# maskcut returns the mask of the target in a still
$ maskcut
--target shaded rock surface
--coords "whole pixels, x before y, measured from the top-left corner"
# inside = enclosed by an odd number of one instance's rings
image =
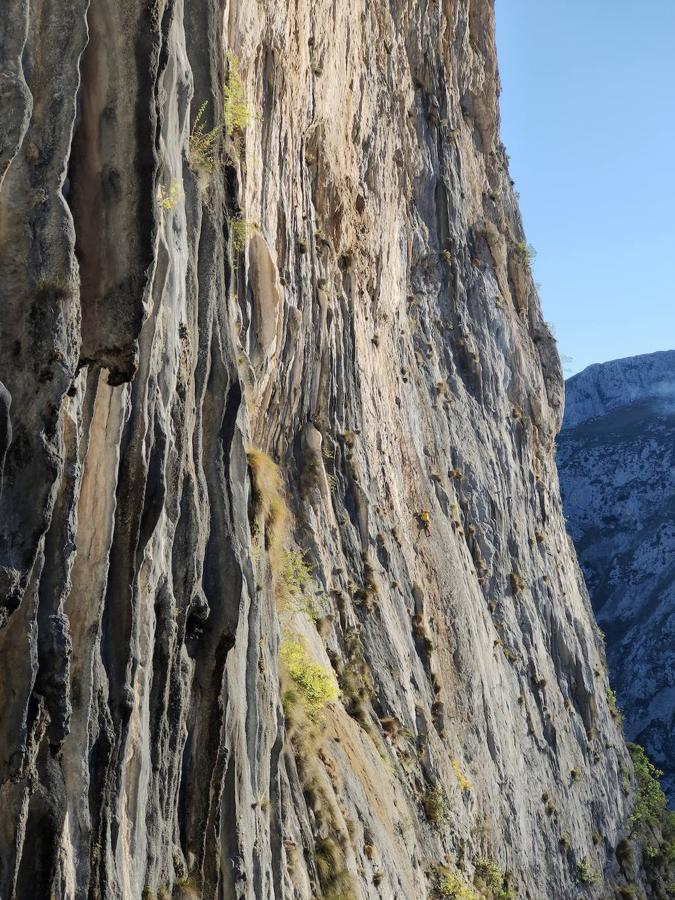
[[[541,312],[523,248],[524,236],[498,128],[494,9],[490,0],[354,0],[346,2],[127,0],[10,1],[0,27],[0,309],[0,459],[4,461],[0,518],[0,897],[408,898],[432,897],[445,871],[470,882],[482,859],[492,859],[521,898],[607,897],[624,878],[615,854],[632,808],[630,759],[608,704],[604,654],[562,514],[553,453],[564,397],[558,354]],[[280,616],[275,588],[274,517],[252,489],[245,448],[259,446],[279,463],[295,518],[291,546],[311,564],[321,616],[294,616],[295,637],[342,687],[307,733],[290,734],[279,685]],[[190,152],[190,134],[203,102],[206,130],[219,125],[236,55],[250,114],[248,126],[214,133],[214,166]],[[638,864],[634,880],[659,897]]]
[[[675,350],[620,360],[590,367],[567,382],[565,419],[559,440],[558,459],[564,507],[599,623],[606,635],[608,664],[629,737],[646,747],[651,758],[665,774],[664,784],[672,803],[675,799]]]

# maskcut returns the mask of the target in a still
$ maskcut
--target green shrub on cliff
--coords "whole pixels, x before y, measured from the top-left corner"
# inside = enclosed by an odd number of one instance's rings
[[[494,860],[486,857],[479,857],[475,863],[476,884],[482,888],[492,900],[515,900],[517,893],[514,888],[510,885],[508,877]]]
[[[240,74],[239,61],[236,55],[229,52],[227,56],[228,66],[228,73],[223,90],[224,108],[224,125],[226,133],[231,136],[236,133],[245,131],[250,119],[250,113],[246,98],[245,88]]]
[[[663,773],[654,766],[648,758],[643,747],[634,743],[627,744],[632,759],[637,783],[637,788],[631,820],[632,824],[641,822],[652,827],[658,827],[661,823],[666,806],[666,797],[660,786],[659,778]]]
[[[324,614],[326,603],[325,595],[321,594],[312,576],[312,570],[306,560],[304,553],[298,550],[287,550],[283,556],[277,593],[280,608],[288,611],[301,613],[311,620],[316,621]]]
[[[424,811],[428,821],[435,825],[442,825],[448,821],[449,815],[448,801],[444,791],[439,785],[435,787],[429,787],[422,796],[421,800]]]
[[[655,767],[648,758],[643,747],[634,743],[627,744],[632,759],[637,787],[630,821],[632,826],[632,835],[642,847],[645,865],[652,872],[658,872],[663,879],[670,879],[674,873],[675,861],[675,812],[668,810],[666,798],[659,781],[662,772]]]
[[[623,717],[617,703],[617,699],[615,691],[608,687],[606,693],[606,697],[610,713],[612,717],[620,728],[623,722]]]
[[[199,170],[209,173],[213,172],[215,165],[216,142],[221,129],[219,125],[207,131],[205,117],[209,101],[204,101],[199,107],[191,131],[189,141],[189,163],[192,169]]]
[[[304,642],[299,639],[290,639],[282,642],[280,653],[287,674],[295,686],[300,701],[310,717],[315,717],[325,705],[338,699],[340,695],[339,688],[331,672],[312,658]]]
[[[189,138],[189,149],[188,160],[192,169],[210,174],[215,170],[218,137],[222,129],[230,138],[240,136],[245,130],[250,119],[250,113],[246,98],[245,87],[241,78],[238,58],[232,52],[227,55],[228,71],[223,88],[223,125],[217,125],[210,129],[207,128],[206,117],[208,101],[203,101],[198,108]],[[235,148],[238,153],[238,143],[235,139]]]
[[[536,256],[536,251],[532,245],[523,241],[516,244],[516,249],[522,261],[529,267]]]
[[[435,893],[436,897],[446,900],[481,900],[480,896],[477,891],[467,884],[457,872],[439,872],[437,876],[436,892]]]
[[[588,858],[584,857],[577,864],[577,873],[580,882],[584,884],[597,884],[600,880],[600,875],[593,868]]]

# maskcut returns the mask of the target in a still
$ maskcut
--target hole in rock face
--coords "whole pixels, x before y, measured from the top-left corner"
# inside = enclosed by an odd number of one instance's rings
[[[187,616],[185,632],[185,643],[193,643],[199,640],[205,631],[210,614],[210,609],[206,599],[202,596],[196,596],[191,601]]]
[[[202,615],[198,613],[193,613],[188,618],[186,625],[186,631],[185,638],[186,642],[196,642],[203,635],[206,624],[206,618]]]

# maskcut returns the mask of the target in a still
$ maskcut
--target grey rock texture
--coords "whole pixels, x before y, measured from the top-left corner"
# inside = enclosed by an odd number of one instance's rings
[[[672,802],[675,798],[675,350],[625,359],[590,367],[567,382],[567,403],[563,429],[559,439],[558,461],[565,511],[600,625],[606,634],[608,663],[629,737],[646,747],[651,758],[665,773],[664,785]]]
[[[422,898],[437,895],[445,873],[469,882],[493,860],[522,899],[606,897],[626,880],[616,854],[633,806],[630,759],[608,704],[604,652],[564,523],[553,456],[564,396],[559,361],[522,251],[523,231],[498,132],[498,81],[491,0],[363,0],[291,3],[286,0],[54,0],[49,4],[12,0],[1,25],[0,325],[1,439],[6,446],[0,515],[0,897],[5,898]],[[278,462],[294,517],[285,550],[304,554],[313,571],[318,619],[278,607],[281,514],[248,471],[248,446],[258,446]],[[343,690],[304,729],[290,726],[291,691],[279,689],[280,649],[291,634]],[[246,127],[216,133],[214,170],[190,152],[190,134],[203,101],[206,129],[221,125],[228,53],[236,55],[251,116]],[[638,860],[632,872],[641,896],[666,896],[661,882],[647,879]]]

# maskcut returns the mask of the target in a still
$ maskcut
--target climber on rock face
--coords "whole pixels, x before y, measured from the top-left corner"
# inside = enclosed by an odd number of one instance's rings
[[[427,536],[431,534],[431,525],[430,514],[428,510],[423,509],[418,512],[416,517],[418,521],[419,528],[424,531]]]

